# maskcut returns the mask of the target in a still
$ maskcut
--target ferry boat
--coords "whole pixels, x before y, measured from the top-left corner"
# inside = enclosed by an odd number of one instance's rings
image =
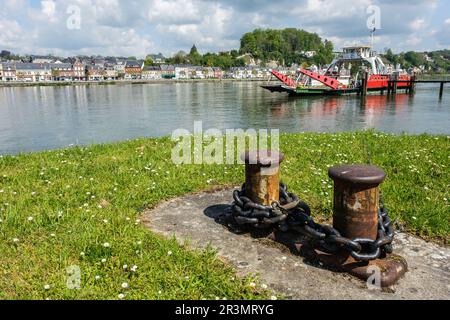
[[[339,54],[327,68],[322,72],[315,70],[299,68],[297,71],[297,79],[295,80],[275,70],[271,70],[272,75],[283,83],[280,85],[266,85],[262,87],[273,92],[286,92],[292,95],[339,95],[355,93],[360,93],[364,85],[367,91],[382,91],[390,89],[390,86],[394,85],[393,80],[402,81],[395,83],[397,89],[408,89],[411,85],[412,77],[399,69],[395,70],[389,70],[378,55],[372,50],[372,46],[356,46],[343,48],[343,52]]]

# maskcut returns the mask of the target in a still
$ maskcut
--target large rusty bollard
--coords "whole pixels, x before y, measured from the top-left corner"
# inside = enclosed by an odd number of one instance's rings
[[[379,186],[384,180],[386,176],[385,172],[375,166],[363,165],[347,165],[343,166],[335,167],[329,169],[329,175],[335,182],[334,193],[333,226],[345,237],[351,239],[362,238],[376,240],[378,233],[378,214],[380,198]],[[407,270],[407,263],[402,257],[393,254],[389,255],[382,259],[378,259],[367,262],[356,261],[347,251],[343,251],[334,257],[328,256],[322,256],[325,263],[331,263],[349,273],[365,280],[374,274],[374,268],[369,267],[377,266],[380,273],[381,287],[387,287],[393,285]]]
[[[260,204],[268,206],[272,205],[273,202],[279,202],[280,184],[280,170],[279,166],[284,159],[284,155],[280,152],[270,151],[247,151],[240,157],[246,164],[245,168],[246,174],[245,188],[246,196],[254,202]]]
[[[377,239],[378,227],[378,214],[380,198],[379,186],[384,180],[386,176],[385,172],[378,168],[373,166],[360,165],[342,166],[329,169],[329,175],[334,181],[334,197],[333,226],[344,236],[351,239],[360,238],[367,238],[373,240]]]

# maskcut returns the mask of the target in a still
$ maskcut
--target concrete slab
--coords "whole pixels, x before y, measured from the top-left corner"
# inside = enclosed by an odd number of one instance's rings
[[[246,234],[235,234],[216,220],[227,209],[232,200],[232,187],[212,192],[205,192],[189,195],[163,203],[157,207],[144,213],[143,222],[153,231],[167,237],[175,236],[181,244],[188,240],[193,248],[203,249],[209,244],[218,251],[218,255],[234,266],[238,275],[258,274],[260,280],[276,292],[283,294],[288,299],[450,299],[450,249],[428,242],[404,233],[397,233],[394,244],[394,252],[406,258],[410,270],[395,286],[382,290],[369,290],[364,282],[346,274],[329,271],[307,261],[301,256],[292,254],[289,248],[265,238],[260,238]]]

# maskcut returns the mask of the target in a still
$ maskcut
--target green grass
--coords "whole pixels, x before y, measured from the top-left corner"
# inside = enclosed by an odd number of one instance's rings
[[[254,299],[270,297],[271,293],[263,290],[253,277],[242,279],[235,277],[233,269],[221,262],[212,250],[194,251],[187,246],[181,246],[173,239],[163,239],[149,231],[140,223],[139,216],[142,210],[179,195],[226,184],[240,184],[243,180],[243,166],[234,165],[190,165],[176,166],[170,161],[173,142],[168,138],[155,139],[141,139],[120,143],[13,156],[0,157],[0,299],[116,299],[122,292],[126,299]],[[372,162],[386,170],[388,177],[381,189],[391,215],[402,229],[434,241],[449,243],[449,138],[445,136],[430,136],[390,135],[369,131],[354,133],[324,134],[311,133],[283,135],[280,148],[286,153],[286,160],[282,166],[282,177],[292,190],[310,204],[317,219],[326,220],[330,218],[332,209],[332,183],[327,175],[327,167],[339,164]],[[69,290],[66,285],[67,275],[66,268],[72,265],[80,266],[82,278],[81,290]],[[134,264],[138,266],[136,273],[129,270]],[[129,283],[127,290],[120,287],[123,282]]]

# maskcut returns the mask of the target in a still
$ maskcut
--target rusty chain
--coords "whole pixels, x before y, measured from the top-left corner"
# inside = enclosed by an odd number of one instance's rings
[[[364,238],[349,239],[341,235],[339,231],[330,226],[316,223],[311,216],[311,211],[308,205],[299,199],[294,193],[288,192],[287,186],[281,183],[280,186],[280,202],[275,202],[270,206],[266,206],[255,203],[245,195],[245,183],[240,190],[235,190],[233,194],[234,202],[232,206],[232,216],[235,222],[239,225],[246,225],[258,228],[278,227],[282,231],[287,231],[292,230],[300,233],[309,239],[312,245],[322,251],[331,254],[335,254],[343,249],[348,251],[353,258],[358,261],[368,261],[377,259],[387,253],[392,253],[392,243],[394,236],[394,231],[387,211],[382,200],[378,214],[378,235],[376,240]]]

